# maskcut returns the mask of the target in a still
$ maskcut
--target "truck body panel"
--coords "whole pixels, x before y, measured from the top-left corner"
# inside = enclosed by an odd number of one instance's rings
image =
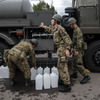
[[[45,25],[49,26],[53,15],[54,13],[50,11],[34,12],[29,0],[4,0],[0,1],[0,48],[0,66],[2,63],[3,53],[4,49],[13,47],[13,46],[21,41],[21,40],[30,41],[30,39],[34,38],[38,40],[39,44],[37,48],[36,47],[36,52],[37,54],[41,54],[48,53],[48,59],[51,63],[52,57],[52,53],[56,52],[57,47],[55,45],[53,41],[53,35],[49,33],[45,30],[43,28],[39,27],[41,22],[44,22]],[[87,67],[92,71],[100,72],[100,0],[73,0],[72,5],[74,6],[65,9],[65,13],[67,13],[68,14],[63,16],[62,24],[63,26],[71,37],[72,37],[73,33],[67,25],[66,23],[70,17],[75,17],[77,21],[78,26],[80,27],[83,33],[84,39],[84,40],[88,45],[88,49],[85,51],[84,60],[86,67]]]
[[[0,27],[20,27],[31,26],[31,21],[27,19],[0,19]]]

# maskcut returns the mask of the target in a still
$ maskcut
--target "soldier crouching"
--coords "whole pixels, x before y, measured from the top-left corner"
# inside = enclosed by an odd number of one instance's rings
[[[16,67],[18,67],[23,73],[26,80],[26,82],[25,86],[30,86],[31,84],[30,80],[31,76],[30,66],[29,65],[26,56],[27,58],[28,54],[31,60],[32,65],[35,69],[36,67],[36,62],[34,49],[37,45],[38,43],[36,39],[31,39],[30,42],[27,42],[23,41],[16,45],[11,49],[9,50],[8,55],[8,62],[9,72],[9,76],[11,80],[11,85],[14,85],[15,83],[15,81],[14,80]]]

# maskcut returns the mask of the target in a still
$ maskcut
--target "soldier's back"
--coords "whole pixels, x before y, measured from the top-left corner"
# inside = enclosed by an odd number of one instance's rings
[[[13,47],[22,51],[28,52],[26,51],[28,51],[31,46],[32,48],[32,45],[30,43],[23,41],[21,42],[15,46]]]
[[[16,58],[22,54],[25,56],[28,56],[30,48],[32,48],[32,45],[30,43],[22,41],[23,42],[21,42],[16,45],[11,49],[9,50],[9,54],[15,56]]]

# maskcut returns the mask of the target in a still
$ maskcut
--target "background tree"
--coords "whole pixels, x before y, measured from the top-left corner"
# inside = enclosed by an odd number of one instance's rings
[[[41,1],[39,3],[35,5],[36,4],[33,4],[33,8],[34,12],[39,11],[54,11],[52,12],[57,13],[57,11],[56,11],[54,6],[53,5],[53,1],[51,5],[50,5],[44,1],[39,0]]]

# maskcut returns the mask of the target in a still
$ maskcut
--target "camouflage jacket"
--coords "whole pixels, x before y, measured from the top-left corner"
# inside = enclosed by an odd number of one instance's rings
[[[69,36],[65,30],[62,26],[58,25],[55,29],[55,27],[50,27],[44,26],[44,30],[45,28],[48,32],[53,34],[53,39],[55,43],[57,46],[61,45],[65,46],[65,47],[70,49],[71,44],[72,42]]]
[[[31,44],[27,42],[23,41],[21,42],[13,47],[13,48],[9,50],[9,54],[16,55],[17,55],[17,53],[18,50],[21,51],[19,58],[23,57],[24,58],[28,56],[29,56],[33,67],[37,66],[36,65],[35,53],[33,48]],[[13,52],[14,49],[17,49],[16,52]],[[16,53],[16,54],[12,54],[15,53]]]
[[[83,36],[82,32],[78,26],[73,32],[73,45],[72,43],[74,51],[77,51],[82,50],[83,40]]]

